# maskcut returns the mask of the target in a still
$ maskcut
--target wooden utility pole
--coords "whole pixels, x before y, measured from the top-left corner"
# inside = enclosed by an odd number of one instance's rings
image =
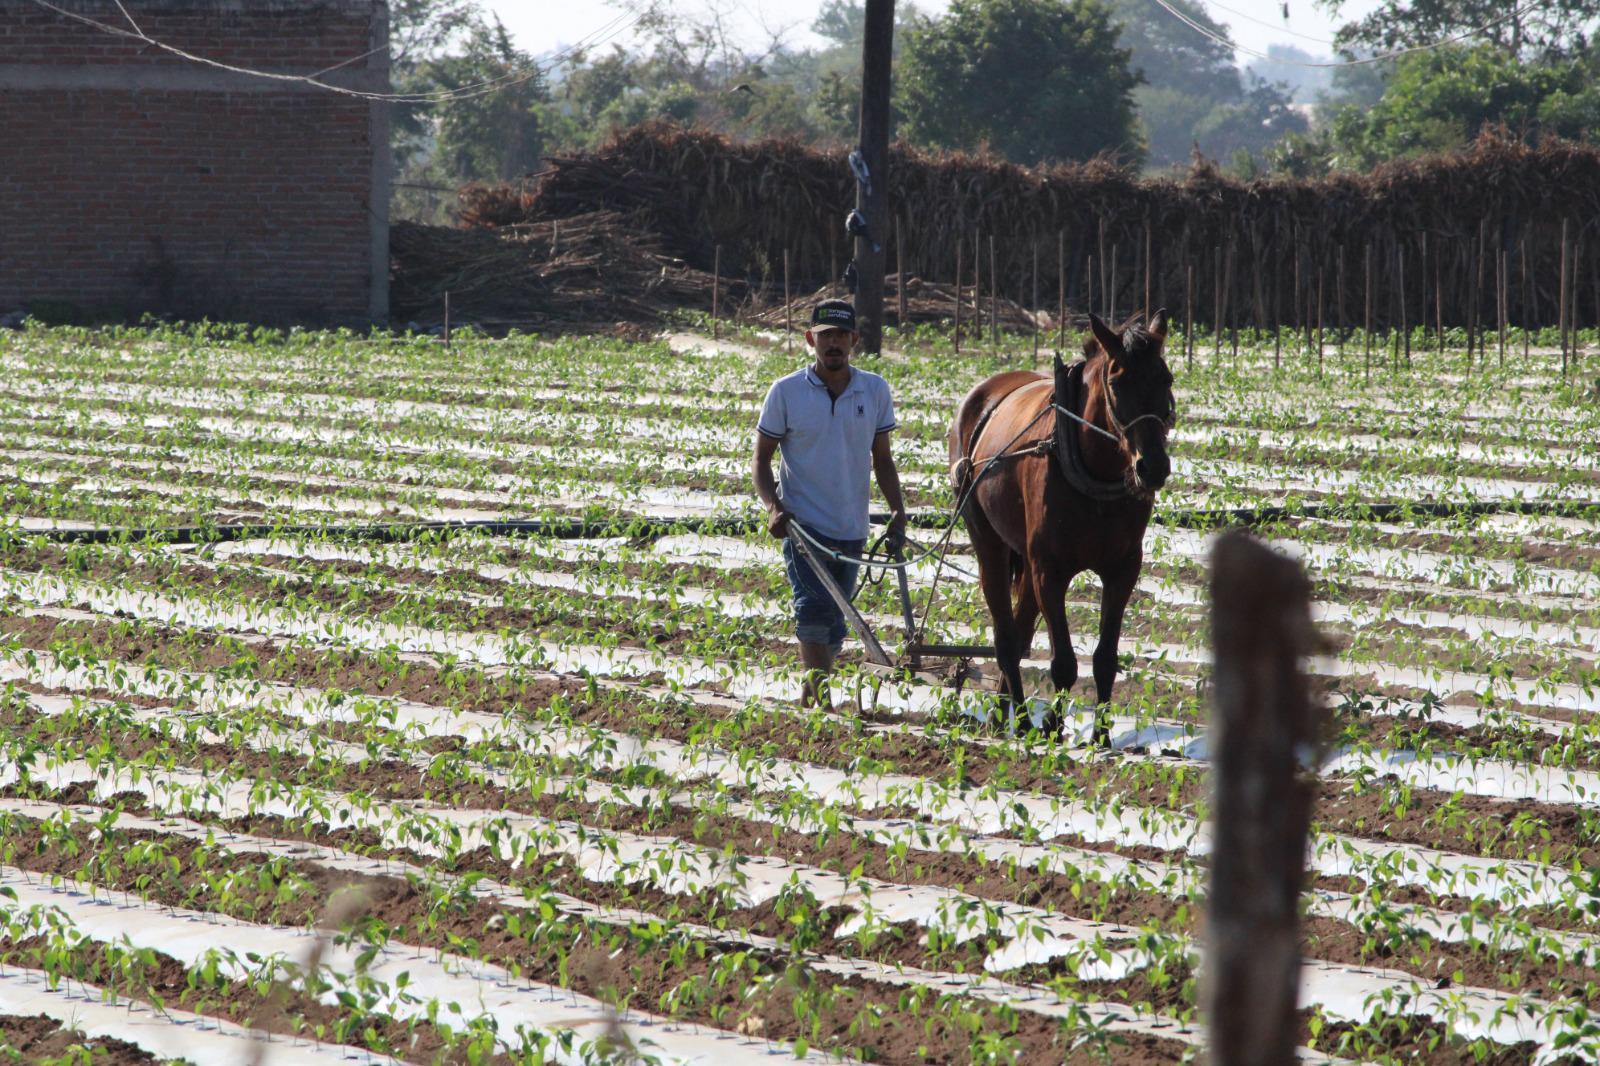
[[[1310,584],[1299,564],[1263,546],[1247,534],[1235,531],[1220,537],[1212,554],[1211,615],[1214,656],[1213,761],[1213,849],[1207,925],[1207,974],[1203,1002],[1210,1028],[1210,1061],[1218,1066],[1267,1066],[1295,1061],[1300,960],[1299,906],[1314,788],[1298,763],[1301,752],[1316,744],[1320,723],[1300,661],[1316,649],[1310,606]]]
[[[862,350],[871,355],[880,354],[882,345],[885,244],[889,229],[888,160],[892,44],[894,24],[894,0],[866,0],[863,52],[863,77],[859,132],[859,150],[867,168],[866,181],[857,181],[856,208],[867,221],[868,233],[855,237],[854,256],[859,280],[855,303]]]

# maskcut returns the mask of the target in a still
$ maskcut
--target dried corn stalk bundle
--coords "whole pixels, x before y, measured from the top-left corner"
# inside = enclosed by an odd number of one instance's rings
[[[1366,263],[1371,261],[1377,325],[1399,321],[1398,290],[1412,324],[1439,316],[1453,325],[1492,318],[1496,298],[1483,266],[1503,253],[1519,265],[1516,298],[1507,300],[1513,320],[1541,325],[1556,321],[1561,219],[1589,228],[1600,215],[1600,147],[1568,142],[1526,143],[1492,130],[1462,152],[1388,164],[1367,175],[1237,181],[1202,160],[1186,174],[1145,180],[1107,160],[1030,169],[977,155],[926,153],[898,145],[891,153],[890,178],[898,236],[880,233],[894,270],[924,278],[955,279],[958,243],[964,249],[963,281],[970,284],[977,243],[984,290],[1031,304],[1038,255],[1040,303],[1051,308],[1063,279],[1069,305],[1125,313],[1143,304],[1147,272],[1153,301],[1174,304],[1183,299],[1186,267],[1195,267],[1195,317],[1208,322],[1218,307],[1236,324],[1303,324],[1314,312],[1316,277],[1325,279],[1327,323],[1360,323]],[[843,148],[821,151],[790,141],[737,142],[707,131],[652,125],[623,132],[599,151],[551,159],[549,169],[531,185],[468,188],[461,193],[463,224],[491,228],[582,216],[598,210],[622,211],[660,239],[664,252],[704,271],[720,246],[724,271],[768,292],[781,291],[783,254],[790,253],[792,291],[812,291],[837,277],[850,252],[840,224],[855,195]],[[1580,316],[1600,310],[1600,275],[1590,254],[1578,273]],[[1528,262],[1526,285],[1519,274],[1523,252]]]
[[[452,319],[495,330],[509,327],[559,329],[614,324],[654,324],[674,308],[711,306],[712,277],[663,252],[660,239],[641,226],[639,220],[614,211],[596,211],[569,218],[508,224],[497,229],[460,229],[399,222],[391,228],[391,300],[395,319],[429,326],[442,320],[445,292],[450,294]],[[744,286],[724,282],[723,289],[733,300],[747,297]]]

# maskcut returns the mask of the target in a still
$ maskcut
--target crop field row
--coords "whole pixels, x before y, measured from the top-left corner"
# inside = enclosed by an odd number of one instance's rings
[[[1600,726],[1600,507],[1600,404],[1545,353],[1469,370],[1458,351],[1364,374],[1359,349],[1273,361],[1270,341],[1178,373],[1173,479],[1161,496],[1128,618],[1108,749],[1093,748],[1081,688],[1060,737],[1012,737],[991,727],[992,696],[861,672],[851,643],[832,711],[800,707],[789,599],[777,543],[764,534],[668,529],[678,519],[758,517],[747,468],[759,395],[804,357],[758,334],[717,345],[686,334],[646,344],[597,339],[426,340],[162,328],[0,333],[0,952],[0,1049],[84,1043],[140,1061],[475,1062],[611,1061],[1172,1062],[1204,1056],[1198,1001],[1210,848],[1208,553],[1212,535],[1161,520],[1174,509],[1343,504],[1339,515],[1290,516],[1259,532],[1308,568],[1324,649],[1305,666],[1331,713],[1307,860],[1300,1040],[1305,1061],[1578,1062],[1600,1055]],[[943,433],[960,394],[1005,361],[921,345],[879,361],[899,405],[895,448],[914,510],[931,520],[950,507]],[[945,565],[910,569],[911,598],[936,639],[987,640],[969,544],[958,528]],[[586,518],[595,534],[578,540],[454,530],[385,543],[359,535],[375,521]],[[191,543],[133,538],[74,543],[51,530],[270,527]],[[893,581],[865,586],[857,602],[891,646],[902,637]],[[1080,659],[1092,648],[1100,591],[1086,575],[1067,601]],[[1359,504],[1438,501],[1479,510],[1362,517]],[[1042,635],[1024,672],[1048,689]]]

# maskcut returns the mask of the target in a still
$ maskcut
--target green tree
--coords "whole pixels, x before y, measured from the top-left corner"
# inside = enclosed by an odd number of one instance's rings
[[[1544,0],[1538,4],[1506,0],[1386,0],[1376,10],[1340,29],[1335,40],[1345,51],[1374,53],[1431,45],[1468,34],[1473,41],[1484,41],[1510,56],[1573,54],[1584,52],[1600,23],[1600,0]],[[1318,5],[1337,17],[1348,0],[1318,0]]]
[[[1382,98],[1371,108],[1347,107],[1338,110],[1331,123],[1331,144],[1337,154],[1335,165],[1365,167],[1383,160],[1456,148],[1472,141],[1486,125],[1498,125],[1528,139],[1547,134],[1584,139],[1600,134],[1600,93],[1588,61],[1582,58],[1526,62],[1489,44],[1472,47],[1453,46],[1400,57]]]
[[[441,57],[428,65],[432,83],[440,89],[457,95],[436,107],[435,160],[447,176],[459,181],[507,180],[538,169],[545,148],[540,119],[540,105],[548,100],[548,89],[543,71],[532,57],[516,48],[498,18],[468,36],[460,54]]]
[[[1086,159],[1107,151],[1132,162],[1142,159],[1145,149],[1139,138],[1133,95],[1140,78],[1129,68],[1130,50],[1120,46],[1108,8],[1099,0],[955,0],[942,18],[919,19],[908,35],[897,78],[906,136],[915,142],[938,147],[971,148],[984,144],[1014,161],[1031,164],[1051,160]]]

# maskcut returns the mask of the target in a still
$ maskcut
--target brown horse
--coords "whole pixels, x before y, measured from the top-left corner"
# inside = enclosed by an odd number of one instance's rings
[[[1173,377],[1162,356],[1169,315],[1161,308],[1143,326],[1137,315],[1117,331],[1091,314],[1092,335],[1084,343],[1085,360],[1068,366],[1057,356],[1053,375],[1029,371],[1004,372],[983,381],[962,400],[949,434],[953,483],[979,564],[981,589],[993,618],[995,650],[1005,694],[1015,707],[1023,698],[1019,661],[1031,649],[1036,619],[1043,611],[1051,643],[1051,679],[1058,693],[1070,690],[1079,673],[1065,612],[1065,592],[1072,578],[1086,569],[1097,573],[1102,583],[1100,634],[1092,662],[1098,704],[1109,703],[1117,669],[1117,651],[1125,608],[1142,566],[1142,538],[1152,511],[1154,495],[1171,474],[1166,439],[1174,418]],[[1104,742],[1109,730],[1096,715],[1095,739]],[[1060,728],[1053,714],[1046,729]]]

